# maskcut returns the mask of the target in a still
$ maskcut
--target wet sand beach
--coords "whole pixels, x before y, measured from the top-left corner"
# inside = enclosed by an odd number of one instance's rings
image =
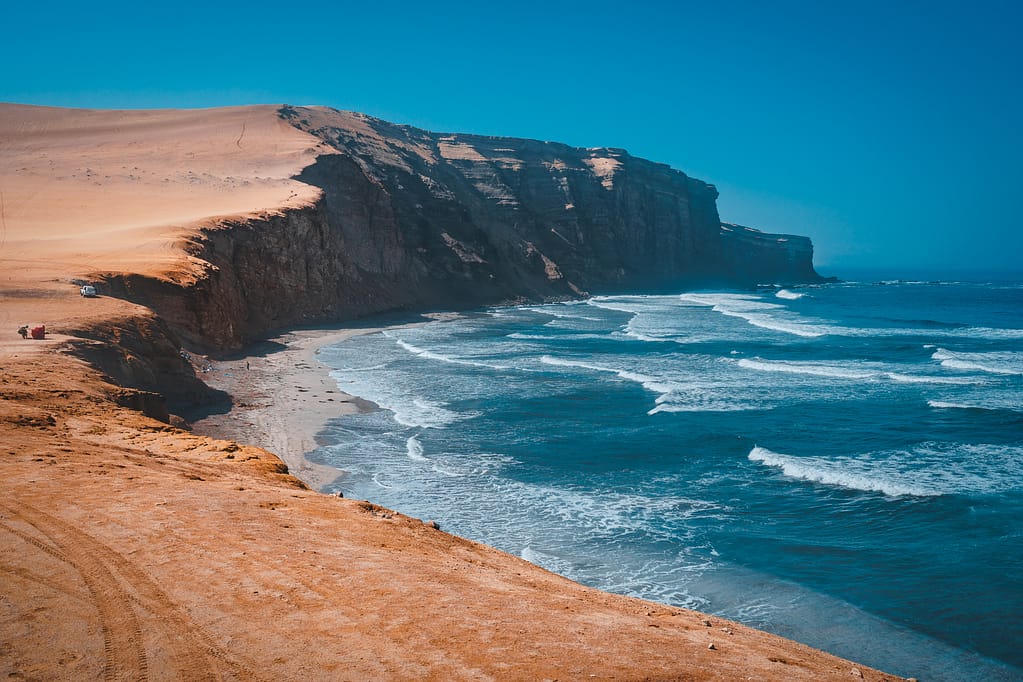
[[[282,458],[291,472],[315,490],[322,490],[344,473],[340,470],[308,460],[305,455],[318,445],[316,437],[328,420],[362,411],[374,409],[376,405],[341,391],[329,373],[330,369],[317,360],[317,351],[324,346],[342,342],[354,336],[420,324],[433,320],[454,318],[455,313],[429,313],[424,315],[391,320],[381,318],[352,326],[297,329],[280,334],[229,356],[212,360],[212,370],[201,375],[210,387],[225,391],[233,397],[233,403],[226,412],[224,405],[192,419],[193,431],[215,437],[247,442],[269,450]]]

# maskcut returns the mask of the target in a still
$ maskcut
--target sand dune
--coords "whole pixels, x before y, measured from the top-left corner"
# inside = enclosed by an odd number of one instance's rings
[[[316,199],[318,190],[290,178],[315,159],[319,141],[280,120],[273,105],[204,110],[103,111],[0,105],[0,147],[4,159],[0,169],[0,191],[3,203],[3,250],[0,268],[8,272],[24,268],[56,270],[55,275],[85,277],[94,272],[135,272],[154,275],[173,273],[184,265],[181,243],[198,227],[224,217],[252,215],[310,202]]]

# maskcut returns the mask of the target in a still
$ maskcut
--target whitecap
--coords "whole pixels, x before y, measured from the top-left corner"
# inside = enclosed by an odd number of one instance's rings
[[[802,293],[793,292],[787,289],[779,289],[775,294],[776,297],[785,300],[797,300],[804,297],[806,295]]]
[[[764,302],[759,297],[741,294],[683,294],[678,297],[682,302],[700,306],[709,306],[714,311],[726,316],[739,318],[754,326],[807,338],[814,338],[833,333],[831,329],[822,325],[803,322],[798,320],[782,319],[770,313],[774,311],[785,311],[784,307],[778,304]]]
[[[615,374],[622,379],[638,383],[648,390],[663,396],[671,392],[677,385],[656,378],[622,369],[583,362],[563,359],[545,355],[540,357],[541,362],[548,365],[584,369],[592,371]]]
[[[372,477],[372,481],[379,486],[386,489],[393,489],[393,486],[388,485],[384,483],[379,479],[383,472],[376,472]]]
[[[869,365],[857,362],[838,364],[823,362],[804,362],[767,360],[760,358],[742,358],[735,363],[743,368],[766,372],[773,372],[861,381],[876,381],[884,379],[899,383],[918,384],[943,384],[962,385],[979,383],[975,379],[959,377],[938,376],[921,374],[910,374],[885,370],[883,365]]]
[[[469,360],[452,356],[442,354],[419,347],[409,343],[397,337],[393,336],[388,332],[384,332],[384,335],[395,340],[396,344],[403,349],[416,356],[425,359],[451,364],[470,366],[499,370],[507,370],[512,368],[505,366]]]
[[[531,306],[518,308],[519,310],[547,315],[561,319],[574,320],[580,320],[596,322],[602,321],[601,318],[592,317],[579,314],[572,310],[575,306],[564,304],[556,304],[545,306]]]
[[[420,398],[414,398],[409,402],[382,404],[378,401],[380,406],[393,412],[395,421],[405,426],[427,428],[442,428],[458,421],[476,416],[475,414],[462,414],[448,409],[441,404]]]
[[[750,405],[718,400],[697,401],[689,400],[683,402],[661,402],[647,412],[648,416],[660,413],[721,412],[730,412],[747,411],[760,408]]]
[[[885,372],[885,376],[893,381],[900,383],[933,384],[958,385],[978,384],[983,382],[978,380],[964,377],[942,377],[930,375],[909,374],[905,374],[894,372]]]
[[[770,361],[759,358],[744,358],[737,361],[738,366],[759,371],[799,374],[822,377],[856,380],[861,380],[877,378],[881,376],[880,372],[858,369],[853,365],[837,365],[815,362]]]
[[[966,371],[978,371],[991,374],[1012,375],[1023,374],[1023,353],[1010,351],[994,352],[953,352],[943,348],[937,348],[931,357],[947,368]]]
[[[857,472],[847,466],[849,460],[842,458],[834,460],[812,457],[803,458],[777,453],[763,447],[755,446],[747,456],[750,461],[781,469],[783,474],[790,478],[868,492],[879,492],[889,496],[932,496],[941,494],[940,491],[927,490],[902,483],[883,476],[874,476],[861,471]]]
[[[429,459],[424,456],[424,450],[422,444],[415,435],[408,437],[406,444],[406,448],[409,459],[417,461],[429,461]]]
[[[619,312],[636,314],[642,309],[632,302],[625,303],[599,297],[595,297],[587,300],[587,304],[599,308]]]
[[[946,401],[928,400],[927,402],[928,406],[937,409],[984,409],[971,405]]]
[[[907,496],[928,497],[955,494],[990,494],[1020,487],[1023,470],[1023,446],[987,444],[968,444],[953,442],[923,442],[909,448],[864,453],[852,456],[818,457],[813,456],[801,457],[778,453],[759,446],[754,447],[747,456],[749,460],[780,469],[789,478],[865,492],[878,492],[892,497]]]

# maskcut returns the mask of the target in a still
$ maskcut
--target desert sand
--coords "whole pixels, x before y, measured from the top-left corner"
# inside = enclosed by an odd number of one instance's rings
[[[466,680],[617,679],[758,680],[895,679],[802,645],[713,617],[586,588],[513,557],[365,501],[342,499],[315,491],[339,473],[303,461],[323,420],[359,406],[335,387],[313,358],[317,345],[351,330],[295,331],[277,340],[289,350],[215,362],[217,379],[238,386],[234,411],[211,418],[207,428],[233,436],[218,438],[170,425],[117,404],[123,388],[79,358],[86,330],[108,328],[118,320],[152,318],[153,310],[108,296],[83,300],[76,283],[106,272],[134,272],[186,282],[195,266],[182,247],[200,228],[226,216],[256,216],[317,200],[317,191],[291,178],[316,156],[316,141],[280,122],[273,107],[245,107],[210,111],[94,112],[0,105],[0,462],[0,674],[10,679]],[[23,340],[14,332],[19,325],[46,323],[47,340]]]

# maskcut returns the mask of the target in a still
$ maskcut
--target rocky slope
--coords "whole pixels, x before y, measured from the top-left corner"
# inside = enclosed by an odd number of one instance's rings
[[[218,222],[188,244],[196,272],[186,281],[122,275],[109,276],[110,290],[155,308],[189,344],[216,349],[235,347],[269,330],[299,323],[353,318],[379,312],[430,307],[459,308],[504,301],[576,296],[597,291],[677,288],[702,284],[747,285],[765,281],[803,282],[820,280],[812,265],[812,246],[807,238],[764,234],[748,228],[721,224],[716,207],[717,189],[679,171],[609,148],[584,149],[535,140],[434,133],[337,110],[284,106],[276,114],[319,142],[317,157],[296,178],[321,190],[313,204]]]

